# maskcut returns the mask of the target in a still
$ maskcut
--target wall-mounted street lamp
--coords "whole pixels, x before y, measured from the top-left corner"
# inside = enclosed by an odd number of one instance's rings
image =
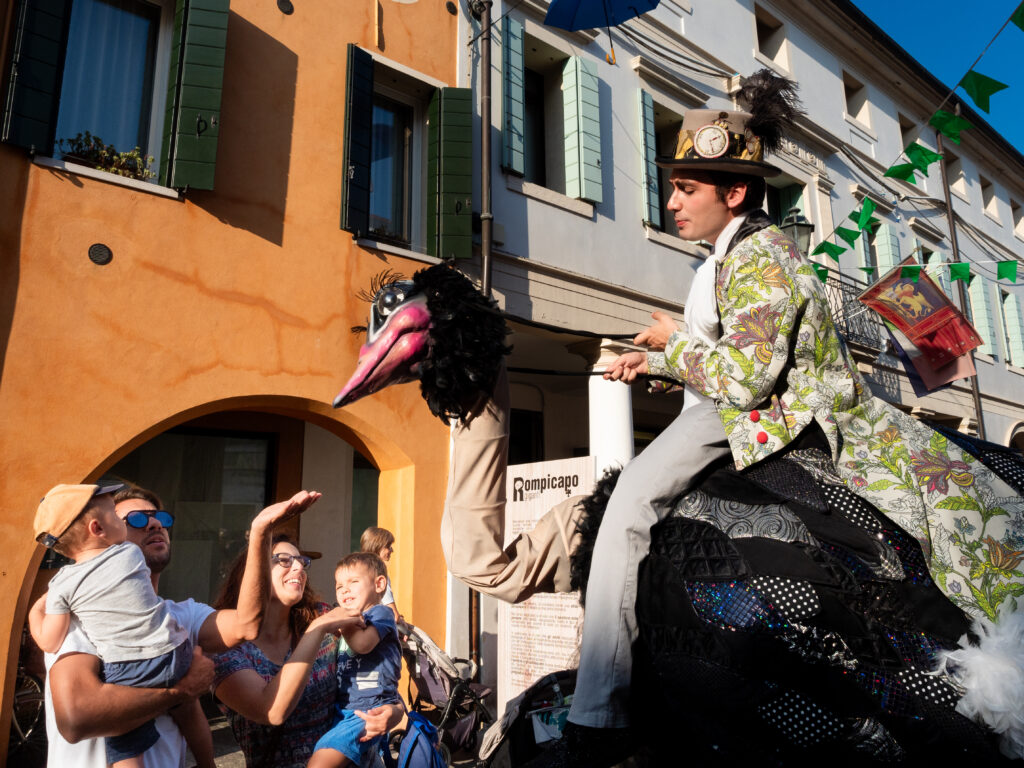
[[[792,207],[779,226],[781,230],[796,242],[801,253],[807,255],[810,248],[810,238],[816,227],[802,215],[798,207]]]

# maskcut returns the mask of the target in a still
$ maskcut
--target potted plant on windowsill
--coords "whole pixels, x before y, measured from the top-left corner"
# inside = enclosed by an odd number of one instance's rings
[[[121,176],[142,181],[148,181],[157,175],[149,169],[154,159],[152,155],[143,155],[139,146],[128,152],[118,152],[114,145],[105,144],[101,138],[86,131],[78,134],[73,138],[59,139],[58,146],[62,159],[68,162],[84,165]]]

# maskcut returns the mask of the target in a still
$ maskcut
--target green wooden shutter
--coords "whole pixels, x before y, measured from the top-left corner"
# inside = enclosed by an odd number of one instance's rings
[[[427,203],[427,250],[430,255],[441,258],[469,258],[472,254],[472,128],[473,106],[471,88],[443,88],[435,91],[428,108],[428,138],[427,161],[428,194]]]
[[[57,117],[71,10],[71,0],[21,0],[16,7],[12,25],[10,75],[0,130],[0,140],[49,156],[54,146]]]
[[[643,221],[658,229],[662,227],[661,209],[659,187],[660,180],[658,167],[655,162],[656,154],[656,140],[653,99],[649,93],[640,88],[639,92],[639,111],[641,146],[641,177],[643,200]]]
[[[781,210],[780,215],[784,220],[792,208],[798,208],[803,215],[807,217],[807,210],[805,210],[803,197],[804,187],[802,184],[792,184],[780,189],[779,196]]]
[[[503,157],[502,161],[503,169],[519,175],[525,175],[524,139],[525,135],[525,97],[524,32],[522,23],[510,18],[505,18],[503,26],[503,86],[504,120],[502,135]]]
[[[345,118],[343,144],[343,170],[341,228],[361,237],[369,232],[370,184],[370,168],[373,110],[373,59],[369,53],[350,43],[348,47],[346,85]]]
[[[978,348],[979,352],[989,355],[996,355],[988,285],[987,279],[980,275],[975,275],[970,283],[969,290],[971,322],[983,340],[983,344]]]
[[[602,202],[601,168],[600,163],[601,150],[599,87],[595,64],[580,57],[571,57],[564,63],[562,80],[565,154],[565,184],[567,196],[598,203]]]
[[[169,187],[212,190],[214,186],[217,147],[220,124],[220,109],[230,0],[177,0],[168,79],[168,93],[162,144],[160,182]]]
[[[879,276],[885,275],[900,262],[900,249],[897,235],[887,223],[883,223],[878,226],[875,235],[875,251],[877,256]]]
[[[1007,357],[1012,365],[1024,368],[1024,316],[1022,316],[1020,299],[1016,294],[1007,293],[1002,296],[1003,320],[1008,344]]]

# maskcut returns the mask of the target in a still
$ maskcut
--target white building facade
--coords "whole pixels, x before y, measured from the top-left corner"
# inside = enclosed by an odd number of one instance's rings
[[[680,318],[693,273],[708,250],[676,238],[671,217],[666,215],[667,173],[656,168],[653,156],[672,153],[682,115],[691,108],[736,109],[741,77],[765,66],[798,82],[806,114],[781,153],[769,159],[784,171],[771,181],[765,209],[778,222],[795,206],[815,226],[811,249],[870,198],[880,225],[834,262],[826,256],[812,257],[831,268],[826,287],[835,306],[837,326],[846,336],[862,370],[877,393],[904,410],[966,432],[977,433],[977,418],[969,379],[925,396],[916,396],[873,313],[862,310],[855,296],[901,260],[913,254],[958,305],[958,292],[944,265],[953,259],[938,163],[917,185],[882,176],[914,140],[935,151],[937,138],[927,122],[949,92],[846,0],[818,3],[795,0],[662,0],[656,10],[613,29],[614,55],[606,30],[571,33],[543,26],[546,0],[515,0],[492,5],[491,163],[494,227],[492,290],[504,310],[517,317],[567,330],[567,334],[515,323],[511,358],[513,463],[596,454],[599,469],[627,460],[675,417],[681,405],[680,395],[656,395],[582,374],[600,369],[629,343],[613,336],[635,333],[650,324],[650,311],[661,310]],[[967,311],[986,343],[975,355],[986,437],[1024,450],[1024,287],[996,277],[996,262],[1024,255],[1024,158],[964,103],[963,115],[975,125],[946,154],[961,260],[972,263]],[[466,12],[458,83],[475,91],[474,138],[480,130],[480,24]],[[465,594],[452,585],[453,650],[465,651],[459,636]],[[485,607],[485,652],[494,619]],[[575,377],[535,373],[540,369],[575,372]],[[479,171],[474,173],[474,201],[479,201]],[[571,330],[591,331],[604,338],[576,336]]]

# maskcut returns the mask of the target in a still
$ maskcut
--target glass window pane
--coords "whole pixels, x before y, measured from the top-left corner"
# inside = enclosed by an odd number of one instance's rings
[[[75,0],[72,10],[57,126],[56,140],[68,139],[86,131],[112,145],[120,152],[127,152],[138,146],[145,155],[148,151],[148,129],[151,113],[153,76],[160,9],[148,3],[131,0]]]
[[[187,431],[171,431],[157,436],[128,455],[114,466],[108,474],[156,491],[176,519],[171,534],[173,545],[172,565],[161,576],[161,596],[176,600],[192,597],[203,602],[211,602],[236,555],[244,548],[251,519],[268,503],[269,474],[274,438],[270,436]]]
[[[412,108],[375,94],[373,113],[370,208],[370,230],[377,234],[405,241],[409,241],[409,214],[408,196],[411,184],[411,167],[409,153],[412,130]]]

